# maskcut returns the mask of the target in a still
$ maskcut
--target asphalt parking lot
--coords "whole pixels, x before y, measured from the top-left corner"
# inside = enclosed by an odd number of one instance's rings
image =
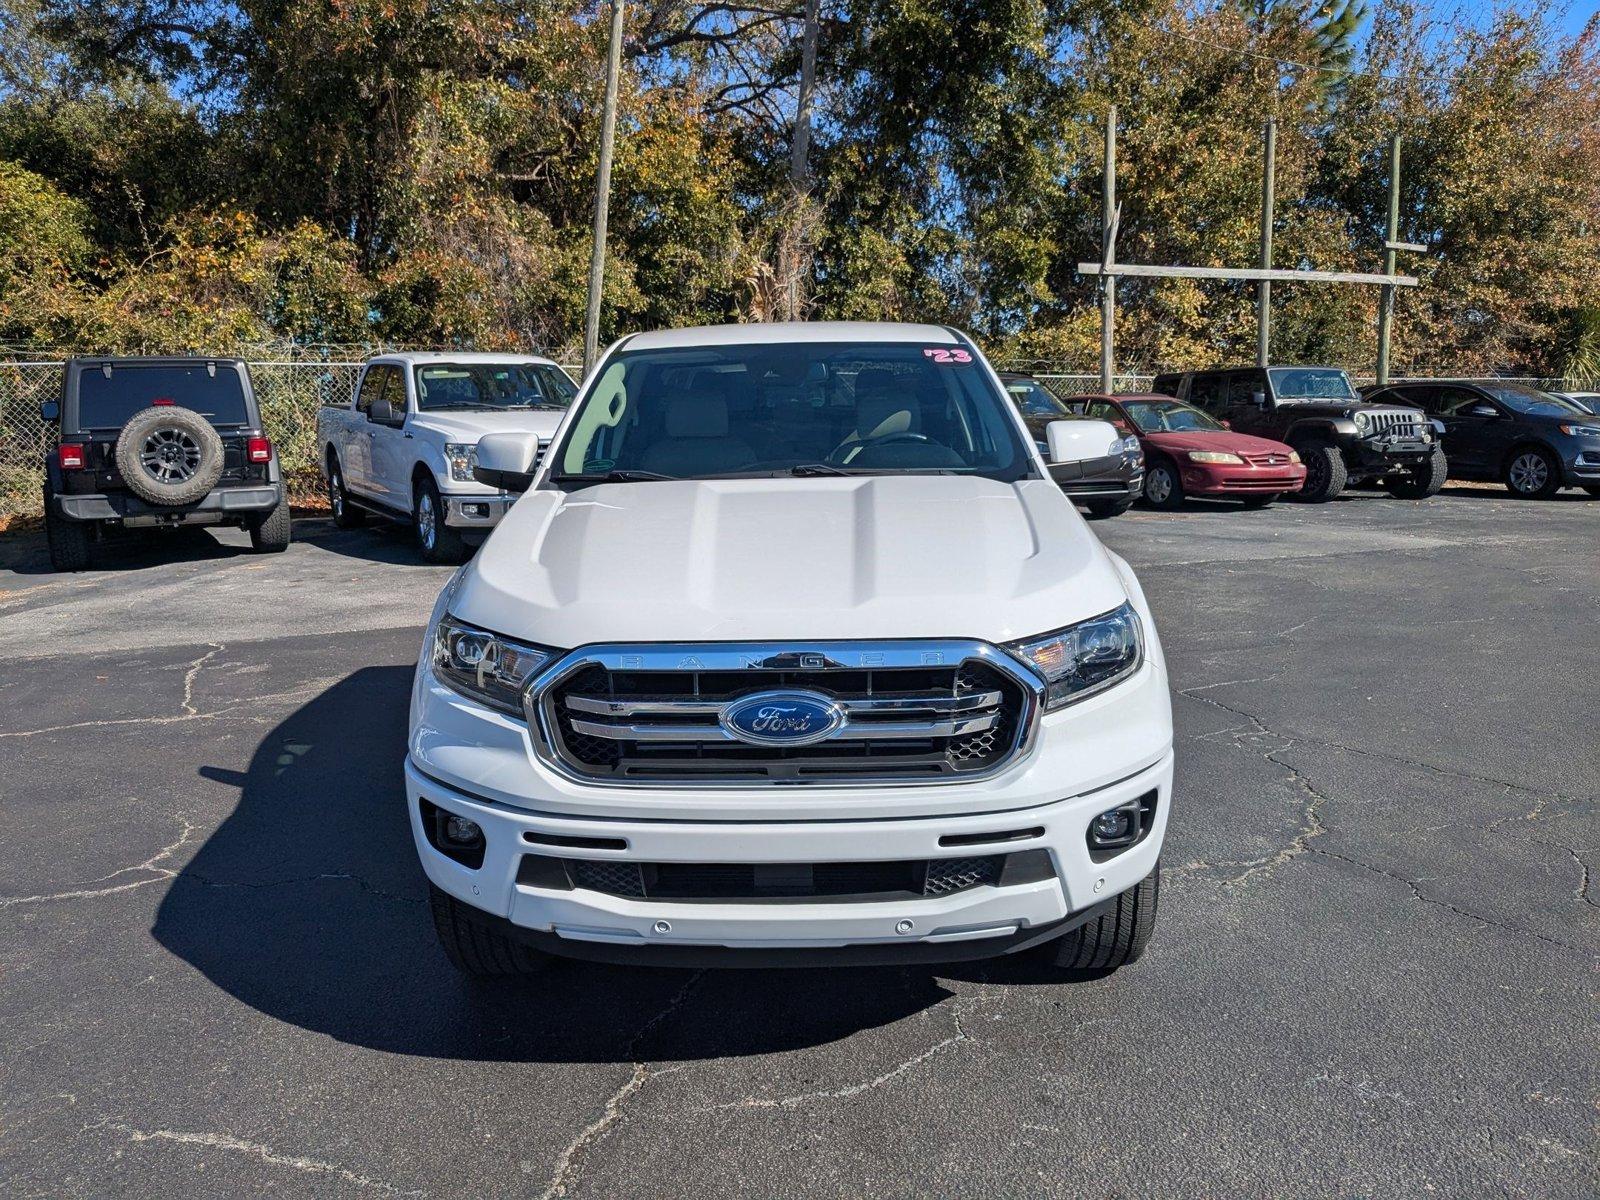
[[[402,805],[407,689],[423,619],[449,570],[421,566],[401,535],[302,521],[286,556],[250,557],[240,533],[198,533],[166,555],[129,547],[82,576],[49,575],[37,535],[0,538],[0,1195],[832,1196],[1596,1195],[1600,1032],[1600,823],[1600,500],[1519,503],[1488,487],[1407,503],[1360,491],[1328,506],[1131,513],[1095,528],[1139,570],[1160,622],[1175,686],[1179,794],[1167,848],[1162,916],[1147,957],[1111,978],[1067,986],[1042,983],[1012,963],[947,971],[661,972],[569,965],[529,985],[475,991],[455,976],[435,944]]]

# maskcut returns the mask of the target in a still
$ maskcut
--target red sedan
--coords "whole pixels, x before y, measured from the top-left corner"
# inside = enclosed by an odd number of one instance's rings
[[[1144,498],[1157,509],[1181,508],[1186,496],[1238,498],[1248,507],[1264,507],[1282,494],[1299,491],[1307,473],[1298,454],[1286,444],[1232,431],[1204,412],[1169,397],[1155,395],[1085,396],[1082,403],[1086,415],[1103,419],[1137,433],[1146,461]]]

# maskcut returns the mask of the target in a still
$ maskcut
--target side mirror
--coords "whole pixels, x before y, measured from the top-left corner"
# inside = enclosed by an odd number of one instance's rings
[[[1486,402],[1479,402],[1468,407],[1465,415],[1474,417],[1493,418],[1498,416],[1498,411],[1493,405]]]
[[[1120,438],[1112,423],[1100,420],[1061,420],[1049,423],[1046,428],[1049,461],[1053,465],[1079,463],[1111,456],[1113,444]]]
[[[1218,422],[1224,429],[1232,430],[1231,422],[1225,419],[1223,419]]]
[[[391,403],[385,399],[380,399],[373,402],[368,411],[369,420],[376,423],[391,424],[396,423],[397,415]]]
[[[510,492],[524,492],[530,487],[537,464],[539,448],[539,435],[532,433],[510,432],[484,435],[477,443],[477,460],[473,472],[476,482]]]
[[[60,415],[60,407],[58,401],[48,400],[40,403],[39,408],[41,418],[47,422],[53,422],[58,420]]]
[[[1265,392],[1260,390],[1251,392],[1251,403],[1258,407],[1265,407],[1266,401],[1266,396]]]

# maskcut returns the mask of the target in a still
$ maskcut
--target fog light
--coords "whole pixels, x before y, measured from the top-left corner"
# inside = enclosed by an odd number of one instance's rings
[[[1117,808],[1100,814],[1094,819],[1093,830],[1096,841],[1103,845],[1112,845],[1119,844],[1129,839],[1136,829],[1137,811],[1126,808]]]
[[[482,831],[478,824],[470,819],[449,813],[444,824],[444,835],[446,840],[461,846],[470,846],[478,844],[482,839]]]
[[[462,506],[466,515],[472,518],[479,519],[486,518],[489,514],[488,505],[481,503],[467,503]]]
[[[1131,801],[1100,813],[1092,819],[1088,832],[1088,838],[1091,849],[1104,850],[1125,847],[1138,840],[1141,827],[1139,801]]]

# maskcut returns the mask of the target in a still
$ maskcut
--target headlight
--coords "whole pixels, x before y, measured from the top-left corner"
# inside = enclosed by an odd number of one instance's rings
[[[1193,462],[1220,465],[1243,465],[1243,459],[1239,456],[1231,453],[1211,451],[1189,451],[1188,458]]]
[[[1370,425],[1370,416],[1365,410],[1358,410],[1353,415],[1354,422],[1358,429],[1364,430]]]
[[[1112,445],[1111,454],[1138,454],[1140,450],[1140,445],[1136,436],[1129,435],[1117,439]]]
[[[1573,424],[1560,424],[1559,428],[1562,433],[1569,436],[1600,437],[1600,426]]]
[[[522,691],[536,673],[556,656],[556,651],[512,641],[458,620],[447,614],[440,621],[435,632],[433,651],[433,670],[440,680],[455,691],[502,711],[522,716]]]
[[[452,480],[459,482],[474,482],[473,470],[477,463],[476,443],[446,443],[444,449],[445,458],[449,465]]]
[[[1291,464],[1296,464],[1301,463],[1302,459],[1296,450],[1291,449],[1289,453],[1288,459]]]
[[[1142,662],[1142,634],[1138,617],[1130,605],[1126,603],[1114,611],[1039,637],[1010,644],[1009,649],[1037,670],[1046,680],[1044,707],[1048,712],[1110,687],[1133,672]]]

